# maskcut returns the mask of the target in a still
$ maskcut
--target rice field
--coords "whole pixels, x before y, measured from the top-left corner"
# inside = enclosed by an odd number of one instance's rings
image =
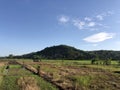
[[[92,65],[90,60],[43,60],[40,62],[33,62],[32,60],[28,60],[23,59],[19,60],[15,60],[24,64],[25,65],[29,65],[37,70],[39,66],[39,72],[40,73],[36,74],[27,69],[21,65],[17,64],[6,64],[6,62],[0,62],[1,63],[0,68],[0,90],[119,90],[120,88],[120,67],[117,62],[118,61],[112,61],[111,65]],[[9,65],[9,69],[5,69],[7,68],[7,65]],[[117,71],[119,73],[114,73]]]

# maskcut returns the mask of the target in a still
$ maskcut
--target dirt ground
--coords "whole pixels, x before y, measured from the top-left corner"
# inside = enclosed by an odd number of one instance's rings
[[[4,62],[0,62],[0,66],[3,66],[7,63]]]

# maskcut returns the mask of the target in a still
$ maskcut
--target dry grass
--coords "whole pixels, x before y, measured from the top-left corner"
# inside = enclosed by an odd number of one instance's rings
[[[20,77],[17,82],[20,88],[20,90],[40,90],[38,86],[37,87],[37,82],[34,77]]]

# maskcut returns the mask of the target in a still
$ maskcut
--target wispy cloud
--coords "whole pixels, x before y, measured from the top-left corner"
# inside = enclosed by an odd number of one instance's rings
[[[73,19],[72,24],[80,30],[93,30],[91,31],[99,30],[99,28],[107,28],[109,27],[105,25],[95,21],[87,21],[79,19]]]
[[[73,20],[73,25],[80,29],[83,29],[85,25],[85,22],[78,20]]]
[[[96,18],[99,20],[104,20],[105,17],[113,15],[115,13],[112,11],[109,11],[96,15]]]
[[[105,16],[101,15],[97,15],[96,18],[100,20],[104,20],[103,16],[104,17]]]
[[[64,15],[63,15],[59,17],[58,20],[60,23],[67,23],[69,21],[69,17]]]
[[[80,30],[89,30],[93,31],[98,30],[102,28],[111,28],[107,25],[103,24],[104,23],[100,21],[105,20],[105,17],[112,15],[114,13],[112,11],[108,11],[103,13],[98,14],[93,17],[87,16],[88,17],[78,18],[69,18],[69,16],[63,15],[61,15],[58,19],[59,23],[66,24],[64,23],[68,23],[72,25]]]
[[[105,40],[113,38],[115,35],[115,33],[111,33],[101,32],[96,34],[95,34],[91,36],[89,36],[83,39],[84,41],[94,43],[105,41]]]
[[[84,20],[87,21],[92,21],[92,18],[88,17],[85,17]]]
[[[97,24],[94,22],[89,22],[88,25],[88,27],[93,27]]]

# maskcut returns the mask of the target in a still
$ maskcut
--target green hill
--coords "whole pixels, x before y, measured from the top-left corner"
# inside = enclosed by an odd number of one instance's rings
[[[35,57],[38,57],[44,59],[66,59],[73,60],[71,59],[78,60],[82,59],[86,60],[84,59],[89,59],[96,58],[96,57],[100,59],[109,59],[107,58],[115,60],[120,60],[120,51],[105,50],[91,51],[86,51],[80,50],[70,46],[64,45],[59,45],[57,46],[48,47],[40,51],[35,52],[27,54],[20,56],[16,56],[16,58],[27,58],[31,59]]]
[[[91,55],[87,52],[80,50],[70,46],[64,45],[58,45],[60,46],[56,46],[48,47],[40,51],[28,54],[21,56],[24,58],[33,58],[33,56],[38,56],[42,58],[49,59],[90,59],[91,57]]]

